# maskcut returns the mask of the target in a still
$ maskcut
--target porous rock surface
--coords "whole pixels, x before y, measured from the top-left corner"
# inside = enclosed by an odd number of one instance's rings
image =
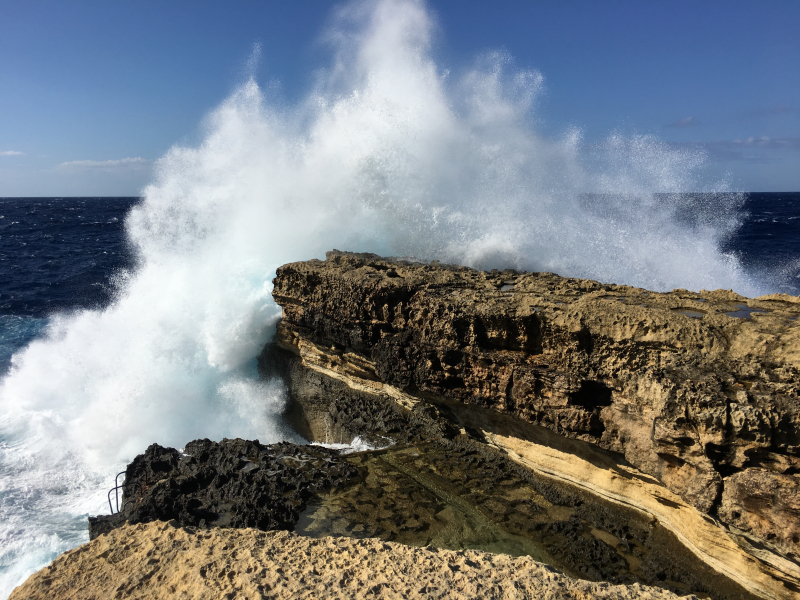
[[[90,540],[126,523],[177,520],[181,525],[207,527],[251,527],[267,530],[278,529],[291,530],[314,493],[339,487],[357,474],[357,469],[341,459],[338,452],[319,446],[299,446],[289,443],[263,445],[258,442],[239,439],[225,439],[219,442],[202,439],[188,443],[183,452],[154,444],[127,466],[121,511],[117,514],[89,518]]]
[[[518,558],[476,551],[454,551],[418,548],[372,539],[330,538],[312,539],[281,531],[264,532],[252,529],[201,529],[178,526],[175,521],[124,526],[66,553],[28,579],[12,593],[9,600],[84,600],[106,598],[129,599],[267,599],[383,598],[392,599],[434,598],[463,599],[621,600],[634,599],[665,600],[679,597],[665,590],[637,585],[614,585],[572,579],[527,557]]]
[[[366,385],[391,386],[400,403],[419,412],[407,398],[431,402],[430,406],[470,405],[488,409],[621,454],[634,466],[657,480],[699,511],[715,516],[753,541],[796,563],[800,561],[800,503],[797,492],[800,479],[800,299],[780,294],[750,300],[727,290],[657,293],[636,288],[561,277],[550,273],[488,272],[333,251],[325,259],[294,263],[278,268],[272,296],[284,309],[277,336],[280,348],[301,354],[305,345],[322,357],[318,371]],[[388,415],[383,429],[391,439],[416,433]],[[319,418],[333,432],[345,416],[329,412]],[[421,418],[417,434],[431,425]]]

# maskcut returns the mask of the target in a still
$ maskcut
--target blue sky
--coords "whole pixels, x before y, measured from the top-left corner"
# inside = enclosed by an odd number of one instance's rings
[[[152,164],[174,144],[195,144],[202,138],[202,118],[248,76],[246,64],[255,43],[261,43],[262,55],[255,73],[262,86],[279,84],[281,100],[290,105],[310,90],[315,71],[328,65],[329,49],[318,40],[336,2],[210,1],[85,1],[0,0],[0,196],[79,195],[136,195],[152,178]],[[463,70],[487,49],[505,49],[520,68],[535,69],[544,74],[546,91],[537,103],[534,121],[544,135],[556,137],[573,125],[582,128],[587,145],[602,140],[612,132],[653,135],[671,144],[703,147],[709,156],[705,177],[710,181],[726,175],[733,188],[754,191],[800,191],[800,3],[795,0],[711,1],[502,1],[484,2],[431,0],[428,4],[439,24],[434,54],[441,69]]]

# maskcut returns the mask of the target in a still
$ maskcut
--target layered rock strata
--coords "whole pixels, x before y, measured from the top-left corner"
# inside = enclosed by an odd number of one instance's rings
[[[466,548],[529,557],[554,567],[572,577],[615,584],[657,586],[681,594],[693,593],[716,600],[750,600],[756,597],[698,559],[667,529],[640,511],[608,501],[592,493],[539,474],[512,461],[500,450],[462,435],[420,444],[396,445],[386,449],[349,455],[346,460],[359,467],[361,476],[356,484],[322,494],[320,503],[304,513],[294,531],[309,536],[339,535],[377,538],[414,545],[458,550]]]
[[[299,446],[288,443],[263,445],[256,441],[237,439],[215,442],[204,439],[188,443],[183,452],[154,444],[127,466],[121,510],[116,514],[89,518],[90,540],[128,523],[132,524],[174,520],[182,525],[204,527],[252,527],[264,530],[291,530],[310,499],[317,493],[344,485],[357,474],[357,469],[340,458],[338,452],[317,446]]]
[[[354,435],[398,441],[462,435],[494,445],[525,466],[642,511],[663,523],[702,559],[762,597],[789,597],[800,591],[800,503],[798,499],[800,384],[800,305],[797,298],[778,295],[749,300],[729,291],[660,293],[543,273],[491,272],[384,259],[376,256],[331,252],[326,260],[289,264],[278,270],[273,293],[283,310],[275,347],[266,349],[261,362],[264,372],[276,367],[288,377],[295,404],[293,418],[310,438],[346,442]],[[371,402],[369,423],[364,417]]]
[[[31,577],[11,594],[10,600],[87,600],[99,598],[216,600],[222,598],[275,599],[340,599],[383,598],[391,599],[446,598],[596,600],[671,600],[679,597],[669,591],[637,585],[625,586],[574,580],[526,557],[518,558],[475,551],[452,551],[410,547],[372,539],[331,538],[313,539],[281,531],[265,532],[252,529],[200,529],[179,526],[174,521],[125,526],[64,554]]]

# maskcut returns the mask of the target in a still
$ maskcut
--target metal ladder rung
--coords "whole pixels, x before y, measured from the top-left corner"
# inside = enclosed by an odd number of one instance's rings
[[[116,475],[115,480],[115,487],[108,491],[108,501],[111,515],[116,514],[112,505],[110,494],[115,491],[116,512],[119,513],[119,498],[118,491],[124,484],[124,482],[121,486],[118,482],[119,475],[125,475],[126,471],[122,471]]]

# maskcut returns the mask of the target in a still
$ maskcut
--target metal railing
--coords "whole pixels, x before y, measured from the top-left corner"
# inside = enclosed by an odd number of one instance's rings
[[[119,489],[123,487],[118,482],[119,475],[123,475],[127,472],[124,471],[117,474],[115,478],[115,487],[108,491],[108,501],[111,515],[112,513],[112,516],[115,512],[114,508],[112,506],[111,497],[111,493],[114,492],[115,494],[116,511],[118,514],[120,512],[119,507]]]

